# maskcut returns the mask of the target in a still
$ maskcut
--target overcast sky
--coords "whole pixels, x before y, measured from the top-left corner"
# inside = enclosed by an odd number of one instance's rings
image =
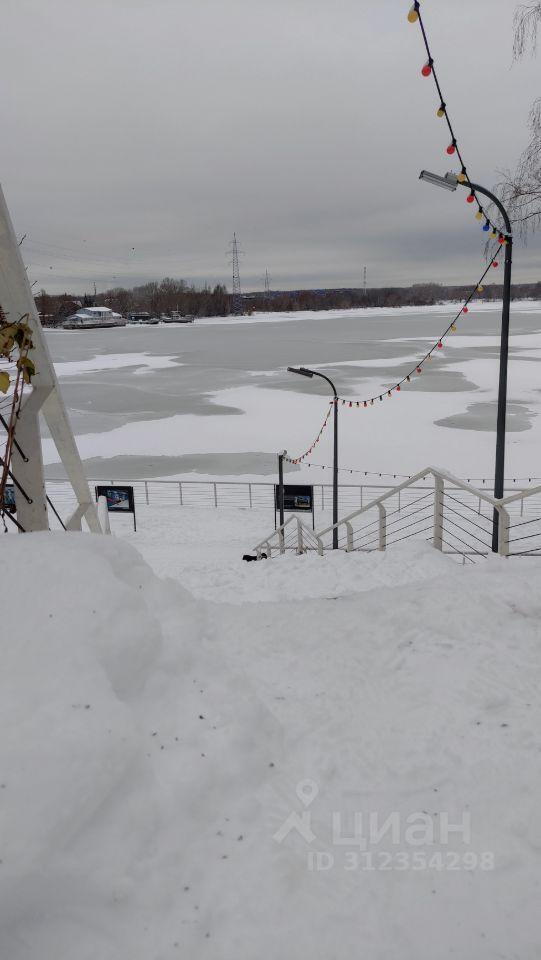
[[[241,276],[244,289],[260,287],[267,268],[274,288],[360,285],[365,264],[370,287],[428,281],[474,282],[482,270],[483,235],[463,192],[451,194],[418,182],[421,167],[443,172],[451,167],[445,121],[437,120],[435,84],[419,75],[425,58],[419,28],[407,22],[408,0],[3,0],[0,39],[0,76],[4,92],[0,177],[18,236],[28,235],[22,247],[31,280],[53,292],[126,285],[167,276],[208,283],[230,282],[227,251],[234,229],[242,245]],[[472,177],[491,187],[502,168],[513,166],[527,140],[527,116],[533,98],[540,95],[540,59],[511,65],[513,0],[431,0],[422,6],[446,100]],[[540,239],[516,250],[516,280],[539,280]]]

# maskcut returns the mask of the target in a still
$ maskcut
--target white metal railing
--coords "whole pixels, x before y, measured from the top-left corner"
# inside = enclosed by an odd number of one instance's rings
[[[345,550],[380,550],[410,536],[423,536],[426,540],[434,536],[435,473],[441,473],[444,485],[440,500],[443,505],[442,548],[445,552],[459,553],[466,564],[487,553],[490,547],[494,501],[491,487],[478,488],[445,472],[427,469],[397,486],[377,483],[339,485],[339,508],[343,518],[339,524],[339,547]],[[137,512],[147,507],[188,507],[257,509],[274,512],[274,484],[266,481],[118,480],[133,485]],[[506,545],[510,555],[531,556],[541,552],[541,486],[521,487],[507,480],[507,496],[500,502],[509,515],[499,540]],[[60,520],[71,515],[77,504],[70,482],[62,480],[49,480],[46,493]],[[292,540],[297,529],[292,522],[287,529],[287,549],[324,552],[329,548],[333,527],[326,527],[316,537],[305,525],[302,542]],[[332,485],[314,484],[314,494],[317,513],[329,511],[332,503]],[[269,536],[272,554],[280,549],[276,531]],[[106,482],[100,479],[88,481],[92,485]]]
[[[274,509],[274,484],[267,481],[224,481],[117,479],[105,480],[101,478],[87,481],[92,487],[96,484],[129,484],[133,486],[137,507],[162,505],[217,508],[224,507],[234,507],[252,509]],[[351,512],[371,502],[383,493],[397,489],[395,484],[379,483],[339,484],[339,509],[341,513]],[[538,494],[536,503],[530,499],[532,490],[540,488],[520,487],[508,480],[506,487],[509,494],[518,495],[518,508],[526,515],[537,513],[541,516],[541,494]],[[68,480],[46,480],[47,492],[53,501],[69,508],[75,500]],[[316,513],[324,513],[332,508],[332,484],[313,484]],[[416,484],[403,489],[400,495],[400,506],[406,505],[409,498],[414,499],[420,485]],[[492,486],[478,488],[484,493],[492,493]],[[521,499],[523,494],[529,499]]]
[[[541,493],[541,486],[537,486],[525,495],[521,492],[507,497],[502,501],[507,512],[508,520],[505,532],[508,554],[514,556],[530,556],[541,555],[541,510],[537,515],[525,520],[524,502],[528,496],[533,497]],[[520,505],[520,512],[516,510],[517,505]]]
[[[413,538],[428,540],[440,551],[461,556],[463,564],[488,555],[492,548],[492,533],[494,510],[499,516],[499,551],[501,555],[541,556],[541,486],[521,491],[498,500],[485,490],[481,490],[441,469],[428,467],[412,478],[388,490],[339,520],[338,524],[328,526],[312,535],[312,542],[307,544],[304,530],[297,527],[298,535],[296,543],[290,536],[286,548],[301,553],[313,548],[321,555],[332,548],[332,533],[338,530],[338,548],[347,552],[385,550],[391,545]],[[283,543],[286,524],[265,539],[266,549],[284,551]],[[534,516],[524,521],[527,506],[533,508]],[[261,554],[261,543],[254,550]]]
[[[315,549],[323,555],[323,549],[321,543],[311,529],[304,524],[297,516],[292,516],[254,548],[258,559],[271,558],[273,549],[283,555],[288,550],[294,550],[296,554],[300,555]]]

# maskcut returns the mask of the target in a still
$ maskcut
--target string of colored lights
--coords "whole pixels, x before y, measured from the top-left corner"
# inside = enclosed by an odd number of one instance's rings
[[[421,71],[423,77],[433,77],[439,99],[439,106],[436,112],[437,117],[446,120],[451,139],[446,151],[449,156],[457,156],[462,169],[458,175],[458,180],[462,183],[471,183],[464,158],[457,139],[455,131],[448,112],[447,104],[442,91],[431,50],[421,10],[420,0],[415,0],[408,14],[409,23],[419,23],[428,58]],[[471,204],[476,203],[478,208],[475,216],[478,221],[485,221],[482,228],[484,233],[490,233],[490,239],[499,239],[501,243],[507,243],[507,236],[492,222],[473,187],[467,197],[467,202]]]
[[[460,309],[451,322],[421,360],[400,380],[392,386],[374,396],[363,399],[353,399],[339,398],[342,405],[349,405],[349,407],[365,407],[372,406],[376,400],[383,401],[385,394],[389,399],[394,392],[400,392],[404,384],[410,383],[415,375],[420,375],[424,364],[432,359],[433,354],[439,349],[443,349],[443,341],[457,329],[457,323],[460,317],[469,313],[469,305],[475,294],[483,292],[483,282],[491,268],[498,268],[500,263],[497,259],[498,251],[496,251],[491,258],[479,281],[466,299]]]
[[[334,402],[354,408],[373,406],[378,399],[382,402],[385,395],[390,399],[394,392],[400,392],[403,385],[412,381],[412,377],[421,374],[424,363],[432,360],[433,352],[443,348],[443,342],[447,336],[456,331],[458,319],[469,312],[469,304],[477,292],[483,292],[483,282],[492,267],[498,268],[498,249],[508,242],[507,236],[493,223],[472,187],[467,197],[467,203],[477,203],[478,209],[476,219],[485,221],[482,228],[484,233],[490,233],[490,238],[498,241],[499,246],[490,259],[487,266],[480,279],[454,318],[425,356],[399,381],[381,393],[365,399],[353,399],[339,398],[331,404],[318,434],[310,447],[301,455],[295,458],[285,457],[286,461],[295,465],[301,463],[312,453],[327,425]],[[440,104],[437,110],[437,117],[445,118],[452,139],[446,151],[449,156],[456,155],[462,168],[458,176],[459,182],[471,184],[466,165],[449,114],[437,73],[421,11],[421,0],[415,0],[408,14],[409,23],[419,23],[428,58],[421,72],[424,77],[433,76]],[[410,479],[403,474],[402,479]],[[350,473],[363,471],[349,471]],[[391,475],[395,478],[399,475]]]
[[[476,293],[484,292],[482,283],[491,268],[499,266],[497,250],[490,260],[485,270],[459,311],[438,339],[433,344],[431,348],[404,377],[392,386],[373,396],[365,399],[357,399],[337,398],[337,402],[352,408],[366,408],[374,405],[375,401],[383,401],[385,396],[391,399],[393,392],[401,392],[403,384],[412,383],[412,377],[421,374],[423,366],[426,362],[432,360],[432,354],[439,349],[443,349],[443,341],[452,333],[456,332],[459,316],[469,313],[469,304]],[[314,441],[303,454],[295,458],[285,457],[286,461],[292,464],[297,464],[303,462],[312,453],[319,441],[327,425],[334,402],[336,401],[332,400],[321,427]]]
[[[339,467],[337,472],[351,475],[355,474],[367,477],[373,477],[382,479],[387,478],[397,480],[407,480],[412,478],[412,474],[408,475],[397,473],[390,473],[374,471],[367,471],[354,468],[344,467]],[[521,477],[517,478],[506,478],[506,484],[524,483],[541,482],[541,477]],[[467,483],[476,482],[485,484],[494,482],[486,478],[476,477],[462,478]],[[328,464],[321,464],[312,462],[305,465],[310,468],[316,468],[324,470],[333,470],[332,465]]]
[[[284,461],[293,464],[297,464],[304,460],[313,450],[319,442],[320,439],[326,427],[332,410],[334,406],[335,401],[334,399],[329,402],[329,407],[320,429],[315,439],[306,452],[297,458],[291,458],[288,456],[284,456]]]

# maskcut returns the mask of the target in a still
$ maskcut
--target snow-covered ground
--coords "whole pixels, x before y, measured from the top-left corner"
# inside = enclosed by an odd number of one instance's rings
[[[448,958],[535,960],[539,957],[538,914],[541,856],[539,740],[541,721],[541,564],[536,560],[494,560],[463,568],[425,544],[399,545],[383,555],[288,557],[246,565],[241,554],[267,530],[269,518],[258,511],[178,509],[150,508],[140,532],[133,534],[124,518],[112,518],[116,537],[56,533],[2,538],[0,562],[10,593],[3,612],[0,739],[1,850],[0,855],[0,955],[8,960],[204,960],[273,960],[277,958],[442,960]]]

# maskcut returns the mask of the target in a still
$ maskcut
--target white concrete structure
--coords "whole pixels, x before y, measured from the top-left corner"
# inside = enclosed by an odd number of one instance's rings
[[[69,530],[81,529],[81,521],[84,516],[91,532],[101,533],[101,527],[63,401],[54,368],[41,326],[19,247],[1,187],[0,188],[0,304],[7,317],[19,319],[25,315],[32,330],[34,347],[30,354],[37,370],[31,388],[26,390],[16,433],[16,439],[24,455],[14,448],[12,459],[12,473],[33,502],[29,503],[16,488],[15,492],[18,520],[26,531],[48,530],[49,526],[44,479],[39,414],[42,413],[77,498],[78,506],[66,525]]]

